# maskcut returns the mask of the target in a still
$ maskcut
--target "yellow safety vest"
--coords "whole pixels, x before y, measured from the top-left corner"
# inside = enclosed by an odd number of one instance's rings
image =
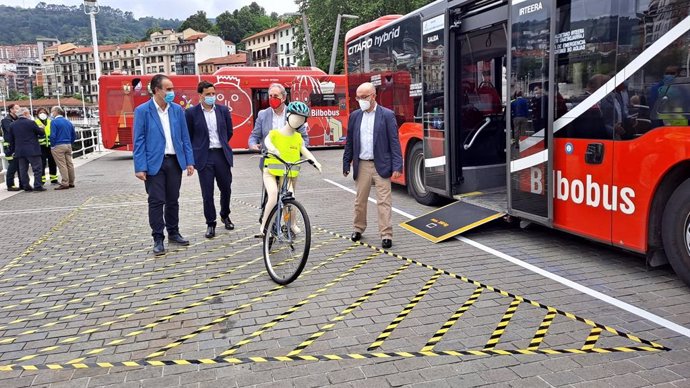
[[[293,135],[289,136],[281,134],[279,130],[275,129],[269,132],[268,137],[273,145],[278,149],[281,158],[287,162],[295,162],[299,161],[301,153],[301,149],[303,142],[302,136],[299,132],[295,131]],[[269,155],[264,161],[264,168],[267,169],[270,174],[277,176],[285,176],[285,166],[275,158]],[[292,178],[297,177],[299,173],[299,166],[294,166],[291,170],[289,177]]]
[[[35,118],[35,123],[45,131],[45,137],[41,139],[39,139],[39,144],[42,146],[46,147],[50,147],[50,142],[49,138],[50,134],[50,130],[51,120],[47,119],[45,126],[42,121],[38,118]]]

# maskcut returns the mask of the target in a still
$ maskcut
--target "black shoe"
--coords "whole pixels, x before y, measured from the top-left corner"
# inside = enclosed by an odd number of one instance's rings
[[[362,236],[360,232],[355,232],[357,231],[353,232],[351,236],[351,240],[355,242],[360,240]]]
[[[230,219],[229,217],[227,218],[221,218],[221,220],[224,224],[225,225],[225,229],[230,230],[234,230],[234,225]]]
[[[11,186],[6,189],[9,191],[20,191],[22,190],[18,187]]]
[[[189,245],[189,240],[184,239],[179,232],[174,234],[170,234],[168,237],[170,242],[179,244],[185,246]]]
[[[165,251],[163,239],[155,239],[154,241],[153,252],[155,256],[159,256],[165,254]]]
[[[390,239],[383,239],[382,242],[382,247],[385,249],[391,248],[392,246],[392,240]]]
[[[47,190],[46,188],[42,187],[36,187],[32,190],[35,192],[42,192]]]
[[[207,229],[205,236],[207,238],[211,238],[215,237],[215,226],[208,226]]]
[[[33,188],[29,187],[22,189],[27,192],[32,192],[33,190]]]

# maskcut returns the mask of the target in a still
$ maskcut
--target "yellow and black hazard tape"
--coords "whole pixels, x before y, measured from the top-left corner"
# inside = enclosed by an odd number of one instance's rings
[[[225,313],[221,316],[212,320],[210,323],[204,325],[190,333],[183,336],[179,339],[166,345],[154,352],[146,356],[147,359],[163,356],[169,350],[179,346],[189,340],[210,329],[216,325],[221,323],[274,293],[286,287],[285,285],[278,285],[256,297]],[[308,274],[341,256],[343,254],[352,250],[356,246],[352,245],[340,253],[330,257],[308,270],[303,272],[302,275]],[[246,281],[252,280],[259,276],[267,273],[266,271],[262,271],[230,287],[236,287]],[[329,244],[335,239],[329,239],[311,248],[313,250]]]
[[[92,362],[39,364],[33,365],[19,365],[13,364],[0,366],[0,372],[73,369],[102,368],[129,367],[144,367],[151,366],[155,367],[185,365],[245,364],[276,362],[305,361],[317,362],[323,361],[410,358],[449,356],[455,357],[474,356],[539,355],[580,354],[597,353],[601,354],[635,352],[639,351],[658,352],[664,350],[659,348],[639,346],[637,347],[622,347],[579,349],[574,348],[558,349],[540,349],[534,350],[522,349],[506,350],[502,349],[484,350],[458,350],[403,352],[382,352],[312,355],[281,356],[265,357],[221,357],[209,359],[146,360],[109,362]]]
[[[529,299],[474,280],[421,262],[378,247],[358,240],[356,244],[375,250],[395,258],[411,262],[421,267],[436,271],[442,271],[443,274],[457,279],[463,282],[474,285],[504,296],[521,301],[546,310],[553,310],[558,314],[567,318],[581,322],[592,327],[596,327],[611,333],[631,340],[638,343],[648,345],[659,350],[672,350],[665,346],[636,336],[626,332],[618,330],[608,326],[597,323],[589,319],[583,318],[576,315]],[[338,237],[342,239],[350,241],[350,238],[338,233],[319,227],[314,227],[317,229]],[[632,349],[640,347],[629,347]]]
[[[220,354],[220,356],[227,356],[235,353],[241,347],[251,342],[265,332],[277,324],[326,291],[362,267],[381,254],[380,252],[374,252],[329,282],[301,301],[289,308],[256,331],[251,334]]]
[[[401,311],[368,348],[367,351],[372,351],[382,346],[383,343],[397,327],[409,314],[428,292],[442,274],[442,271],[437,271],[425,284],[420,290]]]
[[[52,327],[67,320],[73,319],[78,317],[82,314],[97,311],[99,307],[104,307],[115,303],[162,284],[170,283],[170,281],[204,268],[208,266],[233,257],[258,245],[255,244],[221,257],[171,276],[161,279],[151,284],[142,287],[125,294],[115,297],[110,300],[98,303],[94,306],[82,309],[74,313],[60,317],[53,321],[41,325],[35,329],[31,329],[21,332],[13,337],[6,337],[0,338],[0,344],[6,344],[11,343],[20,337],[37,333],[41,329]],[[228,275],[253,263],[260,259],[260,257],[253,260],[231,268],[201,282],[169,295],[150,304],[150,305],[137,308],[134,313],[126,313],[115,317],[111,320],[102,323],[91,329],[81,331],[81,334],[91,334],[111,325],[122,321],[138,313],[144,312],[153,307],[208,284],[208,283]],[[54,310],[51,308],[46,311],[40,311],[29,316],[29,318],[20,318],[14,321],[10,322],[10,324],[28,321],[32,317],[48,313]],[[73,343],[82,337],[69,337],[59,341],[58,344],[67,343]],[[45,352],[51,350],[56,350],[60,346],[54,346],[49,348],[40,349],[39,352]],[[242,240],[238,240],[234,242],[226,245],[230,246]],[[30,355],[25,357],[35,358],[37,355]]]
[[[533,338],[528,347],[528,349],[534,350],[538,348],[543,341],[546,334],[557,314],[557,312],[553,309],[549,309],[546,314],[542,322],[536,332]],[[600,333],[602,329],[594,328],[592,330],[599,330]]]
[[[383,279],[372,288],[354,302],[347,307],[336,316],[334,318],[330,319],[328,323],[320,327],[317,332],[313,334],[306,340],[301,343],[290,352],[287,356],[293,356],[299,354],[315,341],[326,333],[334,328],[337,323],[342,320],[355,309],[361,305],[377,292],[411,265],[411,263],[407,262]]]
[[[23,265],[18,263],[18,262],[32,253],[39,246],[49,239],[55,232],[61,228],[77,215],[83,208],[86,205],[94,198],[90,197],[66,216],[62,218],[59,222],[52,227],[42,236],[37,240],[36,240],[19,255],[14,258],[8,263],[0,269],[0,275],[2,275],[12,268]]]
[[[484,349],[489,350],[494,349],[500,340],[501,337],[504,333],[510,321],[514,315],[517,309],[521,302],[522,301],[516,298],[510,304],[496,328],[485,345]]]
[[[593,349],[600,336],[602,332],[602,329],[597,327],[593,327],[595,328],[592,328],[582,348],[582,349],[587,350]]]
[[[434,351],[432,350],[443,337],[472,305],[478,300],[484,288],[478,286],[473,293],[463,305],[454,312],[454,313],[442,326],[425,345],[422,349],[422,352]]]

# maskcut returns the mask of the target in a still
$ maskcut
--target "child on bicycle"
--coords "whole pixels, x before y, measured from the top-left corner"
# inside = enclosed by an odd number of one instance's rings
[[[285,177],[285,166],[270,154],[275,154],[287,162],[297,162],[303,156],[312,161],[315,167],[321,172],[321,165],[306,147],[301,134],[297,131],[306,121],[310,114],[310,108],[302,102],[294,101],[287,106],[286,124],[283,128],[271,130],[264,140],[265,147],[269,153],[264,161],[263,176],[263,181],[267,194],[267,201],[264,208],[264,217],[262,217],[261,229],[257,237],[263,237],[263,232],[269,213],[277,203],[278,185],[282,183],[282,179],[288,178],[288,190],[294,193],[294,184],[299,174],[299,169],[290,170],[289,176]],[[293,233],[299,233],[298,227],[293,225]],[[276,177],[280,178],[280,182],[276,181]]]

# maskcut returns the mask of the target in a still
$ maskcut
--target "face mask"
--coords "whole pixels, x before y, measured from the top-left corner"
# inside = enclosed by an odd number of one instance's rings
[[[49,117],[44,113],[40,113],[38,116],[40,120],[45,120]]]
[[[667,75],[669,74],[665,75],[664,74],[663,80],[665,83],[669,83],[674,80],[675,77],[672,75]]]
[[[282,100],[278,98],[274,97],[270,97],[269,100],[269,104],[271,108],[276,109],[282,104]]]
[[[203,98],[206,105],[214,105],[216,100],[216,96],[207,96]]]
[[[166,103],[170,103],[173,102],[175,95],[174,91],[167,91],[165,95],[164,100]]]
[[[367,111],[370,109],[371,105],[370,101],[366,100],[358,100],[360,108],[363,111]]]
[[[305,117],[294,114],[290,114],[287,118],[288,125],[292,128],[296,130],[302,126],[305,123],[306,119]]]

